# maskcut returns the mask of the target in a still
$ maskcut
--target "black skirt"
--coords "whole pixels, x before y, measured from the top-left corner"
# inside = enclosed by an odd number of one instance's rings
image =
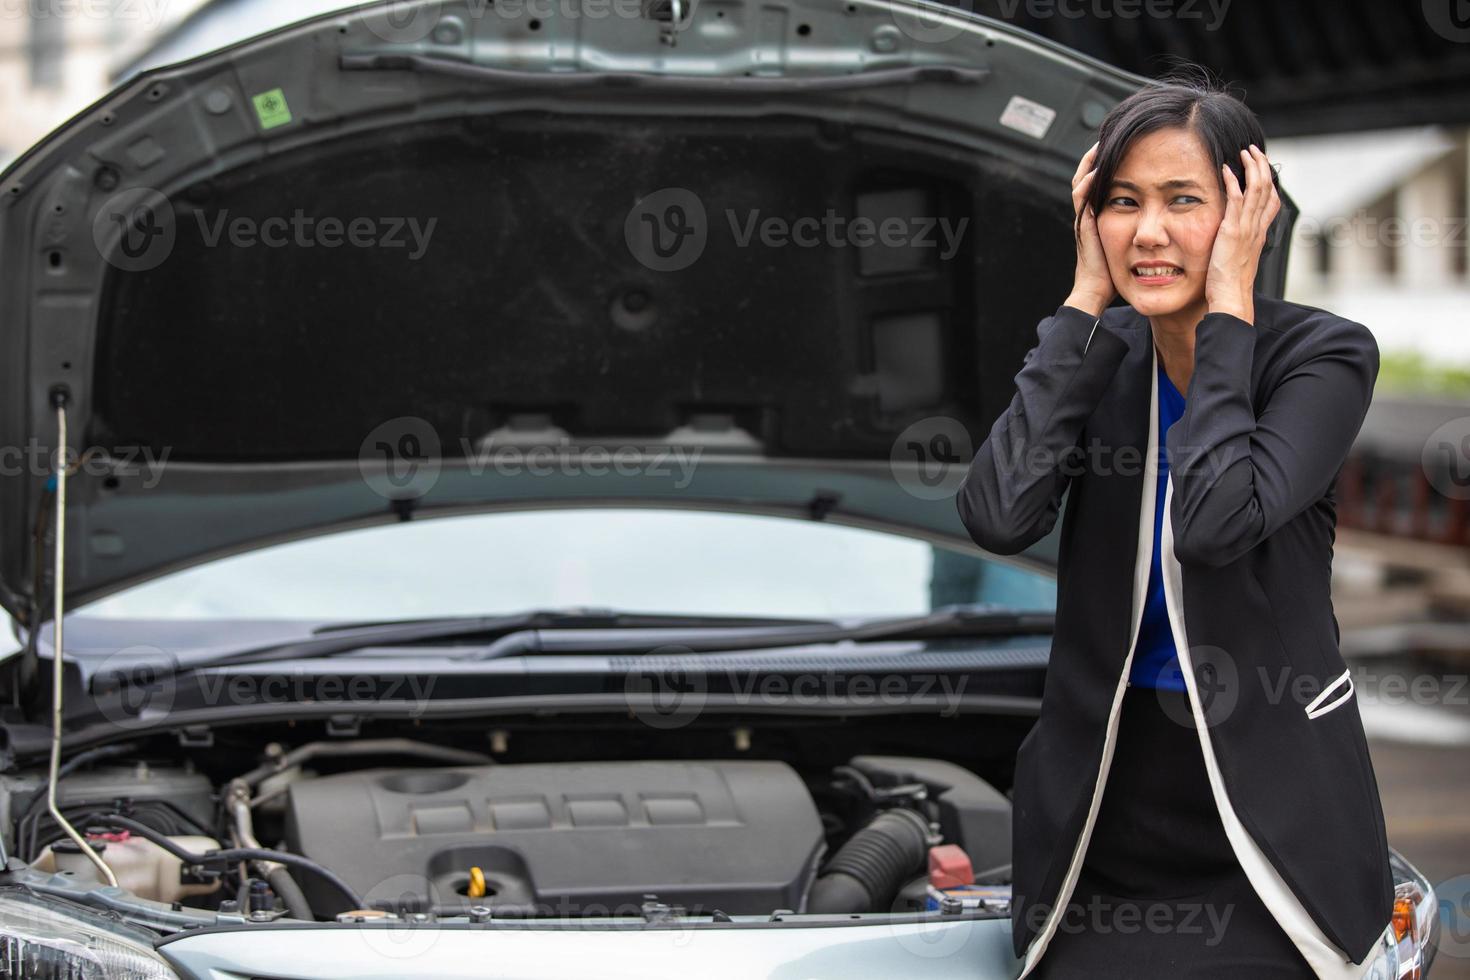
[[[1046,980],[1128,978],[1250,978],[1254,980],[1313,980],[1314,972],[1255,893],[1232,850],[1218,814],[1186,693],[1130,686],[1125,691],[1115,751],[1094,830],[1075,889],[1054,934],[1031,977]]]

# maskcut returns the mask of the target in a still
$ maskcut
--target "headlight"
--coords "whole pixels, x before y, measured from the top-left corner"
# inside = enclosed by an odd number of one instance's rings
[[[1392,924],[1393,936],[1397,945],[1399,968],[1396,980],[1421,980],[1427,971],[1432,954],[1431,934],[1436,923],[1437,905],[1433,889],[1426,882],[1400,881],[1396,887]]]
[[[80,908],[73,912],[63,906],[42,902],[19,892],[0,892],[0,977],[24,977],[28,980],[178,980],[175,972],[150,946],[119,931],[115,925]]]
[[[1439,922],[1438,900],[1434,888],[1424,876],[1398,854],[1391,853],[1395,890],[1395,900],[1388,938],[1392,942],[1397,962],[1393,980],[1421,980],[1428,972],[1434,956]]]

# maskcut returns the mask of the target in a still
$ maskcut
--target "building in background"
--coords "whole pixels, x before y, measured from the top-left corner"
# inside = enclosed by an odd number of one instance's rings
[[[1280,179],[1302,211],[1295,230],[1287,287],[1288,299],[1323,307],[1363,323],[1373,330],[1384,353],[1415,352],[1440,364],[1470,365],[1470,254],[1467,201],[1470,192],[1470,128],[1427,127],[1280,140],[1270,145],[1272,161],[1281,164]]]
[[[1280,139],[1268,147],[1283,184],[1301,211],[1294,233],[1287,283],[1287,298],[1329,310],[1369,326],[1378,341],[1383,360],[1372,405],[1338,485],[1340,526],[1389,537],[1470,546],[1470,493],[1462,492],[1455,443],[1470,433],[1470,231],[1467,225],[1467,199],[1470,195],[1470,128],[1433,126]],[[1470,579],[1457,572],[1453,592],[1456,606],[1470,611]],[[1426,552],[1430,565],[1440,560],[1434,552]],[[1419,589],[1416,601],[1430,595]]]
[[[203,0],[0,0],[0,167],[110,89],[115,70],[202,4]]]

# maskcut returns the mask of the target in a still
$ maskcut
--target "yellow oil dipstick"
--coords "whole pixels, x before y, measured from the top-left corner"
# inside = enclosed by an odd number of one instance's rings
[[[484,873],[479,866],[470,867],[469,880],[466,893],[469,898],[483,898],[486,894],[486,883]]]

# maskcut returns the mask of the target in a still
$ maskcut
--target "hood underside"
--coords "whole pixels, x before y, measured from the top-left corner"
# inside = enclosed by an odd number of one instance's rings
[[[67,124],[0,176],[0,354],[11,373],[0,418],[4,445],[55,450],[57,393],[64,395],[77,466],[69,482],[67,592],[75,603],[207,557],[328,528],[451,510],[606,500],[770,510],[908,527],[935,539],[965,540],[949,498],[906,491],[890,463],[910,425],[941,416],[978,440],[1005,405],[1035,324],[1065,293],[1072,263],[1067,179],[1107,109],[1144,82],[997,23],[950,11],[919,16],[914,4],[708,0],[689,13],[656,6],[602,17],[512,13],[471,1],[364,7],[302,23],[191,62],[141,75]],[[487,475],[472,463],[489,447],[701,452],[708,465],[685,487],[648,475],[569,479]],[[0,476],[0,526],[7,542],[31,542],[50,502],[44,466]],[[0,560],[4,605],[25,620],[32,595],[48,588],[33,547],[8,547]],[[433,485],[393,478],[394,453],[433,464]],[[1261,290],[1279,294],[1286,250],[1268,254]]]

